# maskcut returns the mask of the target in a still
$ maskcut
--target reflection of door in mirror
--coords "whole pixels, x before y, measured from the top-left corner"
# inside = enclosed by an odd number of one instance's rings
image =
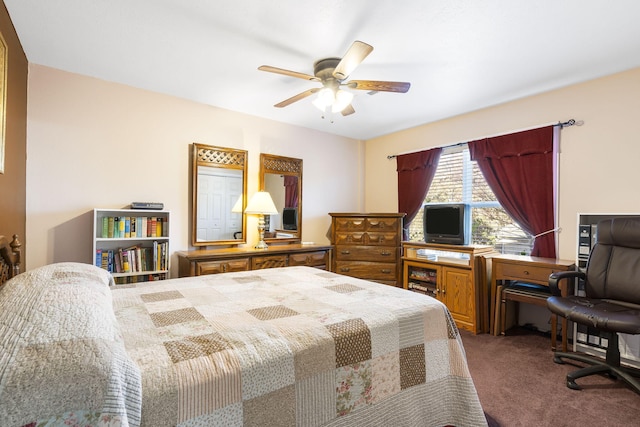
[[[247,152],[243,150],[238,150],[193,143],[192,147],[191,182],[191,213],[192,223],[191,240],[193,246],[238,244],[245,242],[246,216],[243,212],[246,205]]]
[[[198,242],[220,240],[230,240],[235,239],[235,235],[242,232],[242,212],[233,212],[233,208],[242,197],[243,191],[243,178],[241,170],[224,169],[199,166],[198,171],[197,225],[196,238]]]

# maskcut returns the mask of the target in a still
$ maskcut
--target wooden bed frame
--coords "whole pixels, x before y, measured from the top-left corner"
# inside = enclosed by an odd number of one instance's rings
[[[4,236],[0,236],[0,286],[1,286],[10,279],[20,273],[21,251],[20,249],[22,245],[19,241],[17,235],[13,235],[11,242]]]

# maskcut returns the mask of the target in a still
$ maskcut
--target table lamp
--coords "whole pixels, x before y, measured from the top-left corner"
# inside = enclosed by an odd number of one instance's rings
[[[264,241],[264,234],[265,226],[264,215],[277,214],[278,212],[272,199],[269,193],[265,191],[259,191],[254,194],[249,201],[245,210],[245,214],[254,214],[259,215],[258,229],[260,238],[260,240],[255,247],[257,249],[267,249],[268,245]]]

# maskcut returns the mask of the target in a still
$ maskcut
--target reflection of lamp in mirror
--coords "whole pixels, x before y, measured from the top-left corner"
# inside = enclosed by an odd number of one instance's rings
[[[260,240],[255,247],[257,249],[267,249],[268,245],[264,241],[264,234],[265,226],[264,215],[278,214],[278,212],[272,199],[269,193],[265,191],[259,191],[254,194],[249,201],[245,210],[245,214],[254,214],[259,215],[258,231],[259,231]]]
[[[243,198],[241,194],[239,197],[232,208],[231,212],[236,213],[242,213],[242,210]]]

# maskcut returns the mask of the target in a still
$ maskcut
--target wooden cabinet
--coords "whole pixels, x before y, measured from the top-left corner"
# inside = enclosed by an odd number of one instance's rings
[[[431,296],[443,302],[447,307],[458,327],[476,333],[487,331],[489,327],[488,282],[488,274],[486,258],[494,254],[493,248],[489,246],[466,246],[403,242],[403,288]]]
[[[390,213],[377,214],[355,213],[330,213],[332,218],[331,241],[335,248],[335,260],[333,264],[333,270],[337,273],[374,281],[394,286],[400,286],[402,229],[404,214]]]
[[[179,277],[196,276],[210,274],[215,274],[236,271],[243,271],[292,266],[308,266],[326,270],[330,270],[332,255],[332,246],[289,244],[287,245],[272,245],[267,249],[239,248],[233,248],[187,251],[177,252],[179,271]]]

